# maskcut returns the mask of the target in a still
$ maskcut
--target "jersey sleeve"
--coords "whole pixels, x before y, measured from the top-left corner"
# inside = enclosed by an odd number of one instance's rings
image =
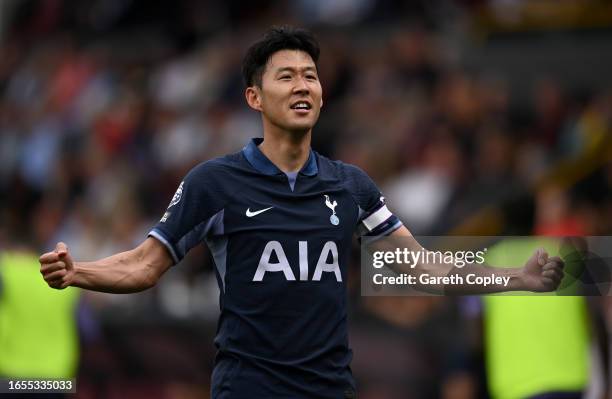
[[[366,173],[357,167],[350,165],[346,165],[346,179],[345,181],[359,208],[359,221],[357,227],[357,232],[359,236],[379,237],[388,235],[402,226],[401,222],[387,207],[384,197],[376,185]]]
[[[161,242],[168,250],[172,257],[175,264],[181,261],[188,251],[202,241],[211,232],[218,231],[222,221],[225,196],[221,184],[222,179],[220,168],[204,163],[191,170],[179,185],[166,211],[158,223],[148,234]]]

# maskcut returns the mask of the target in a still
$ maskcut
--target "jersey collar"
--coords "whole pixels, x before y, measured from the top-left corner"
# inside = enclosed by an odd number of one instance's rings
[[[257,146],[263,142],[263,138],[254,138],[245,146],[242,152],[250,165],[261,173],[268,175],[274,175],[284,173],[275,165],[262,153]],[[314,151],[311,148],[308,160],[299,172],[301,174],[309,176],[315,176],[318,172],[318,168]]]

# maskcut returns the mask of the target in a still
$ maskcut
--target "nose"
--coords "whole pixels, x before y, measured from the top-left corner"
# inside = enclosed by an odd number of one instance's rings
[[[299,77],[296,79],[296,83],[293,89],[294,94],[309,94],[309,87],[304,77]]]

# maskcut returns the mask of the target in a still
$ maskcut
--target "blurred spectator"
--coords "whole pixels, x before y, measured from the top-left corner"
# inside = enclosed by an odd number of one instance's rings
[[[76,319],[76,309],[79,293],[78,288],[72,288],[62,291],[49,290],[44,281],[40,279],[38,255],[26,250],[13,249],[0,252],[0,354],[0,376],[15,378],[75,378],[79,359],[79,340]]]
[[[527,296],[497,295],[484,297],[484,344],[487,375],[490,393],[493,398],[582,398],[587,388],[592,365],[590,352],[591,336],[589,329],[587,304],[584,297],[574,296]],[[493,266],[505,267],[519,264],[541,245],[552,255],[558,254],[558,244],[553,240],[546,241],[526,237],[505,239],[489,250],[486,261]]]

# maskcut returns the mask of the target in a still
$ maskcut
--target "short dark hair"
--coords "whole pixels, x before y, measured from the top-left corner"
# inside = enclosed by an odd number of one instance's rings
[[[277,52],[283,50],[300,50],[306,52],[312,59],[316,65],[319,57],[320,51],[319,45],[313,34],[306,30],[289,26],[274,26],[266,32],[262,38],[251,46],[247,51],[242,63],[242,71],[244,82],[247,87],[255,85],[261,87],[263,73],[267,63],[272,55]]]

